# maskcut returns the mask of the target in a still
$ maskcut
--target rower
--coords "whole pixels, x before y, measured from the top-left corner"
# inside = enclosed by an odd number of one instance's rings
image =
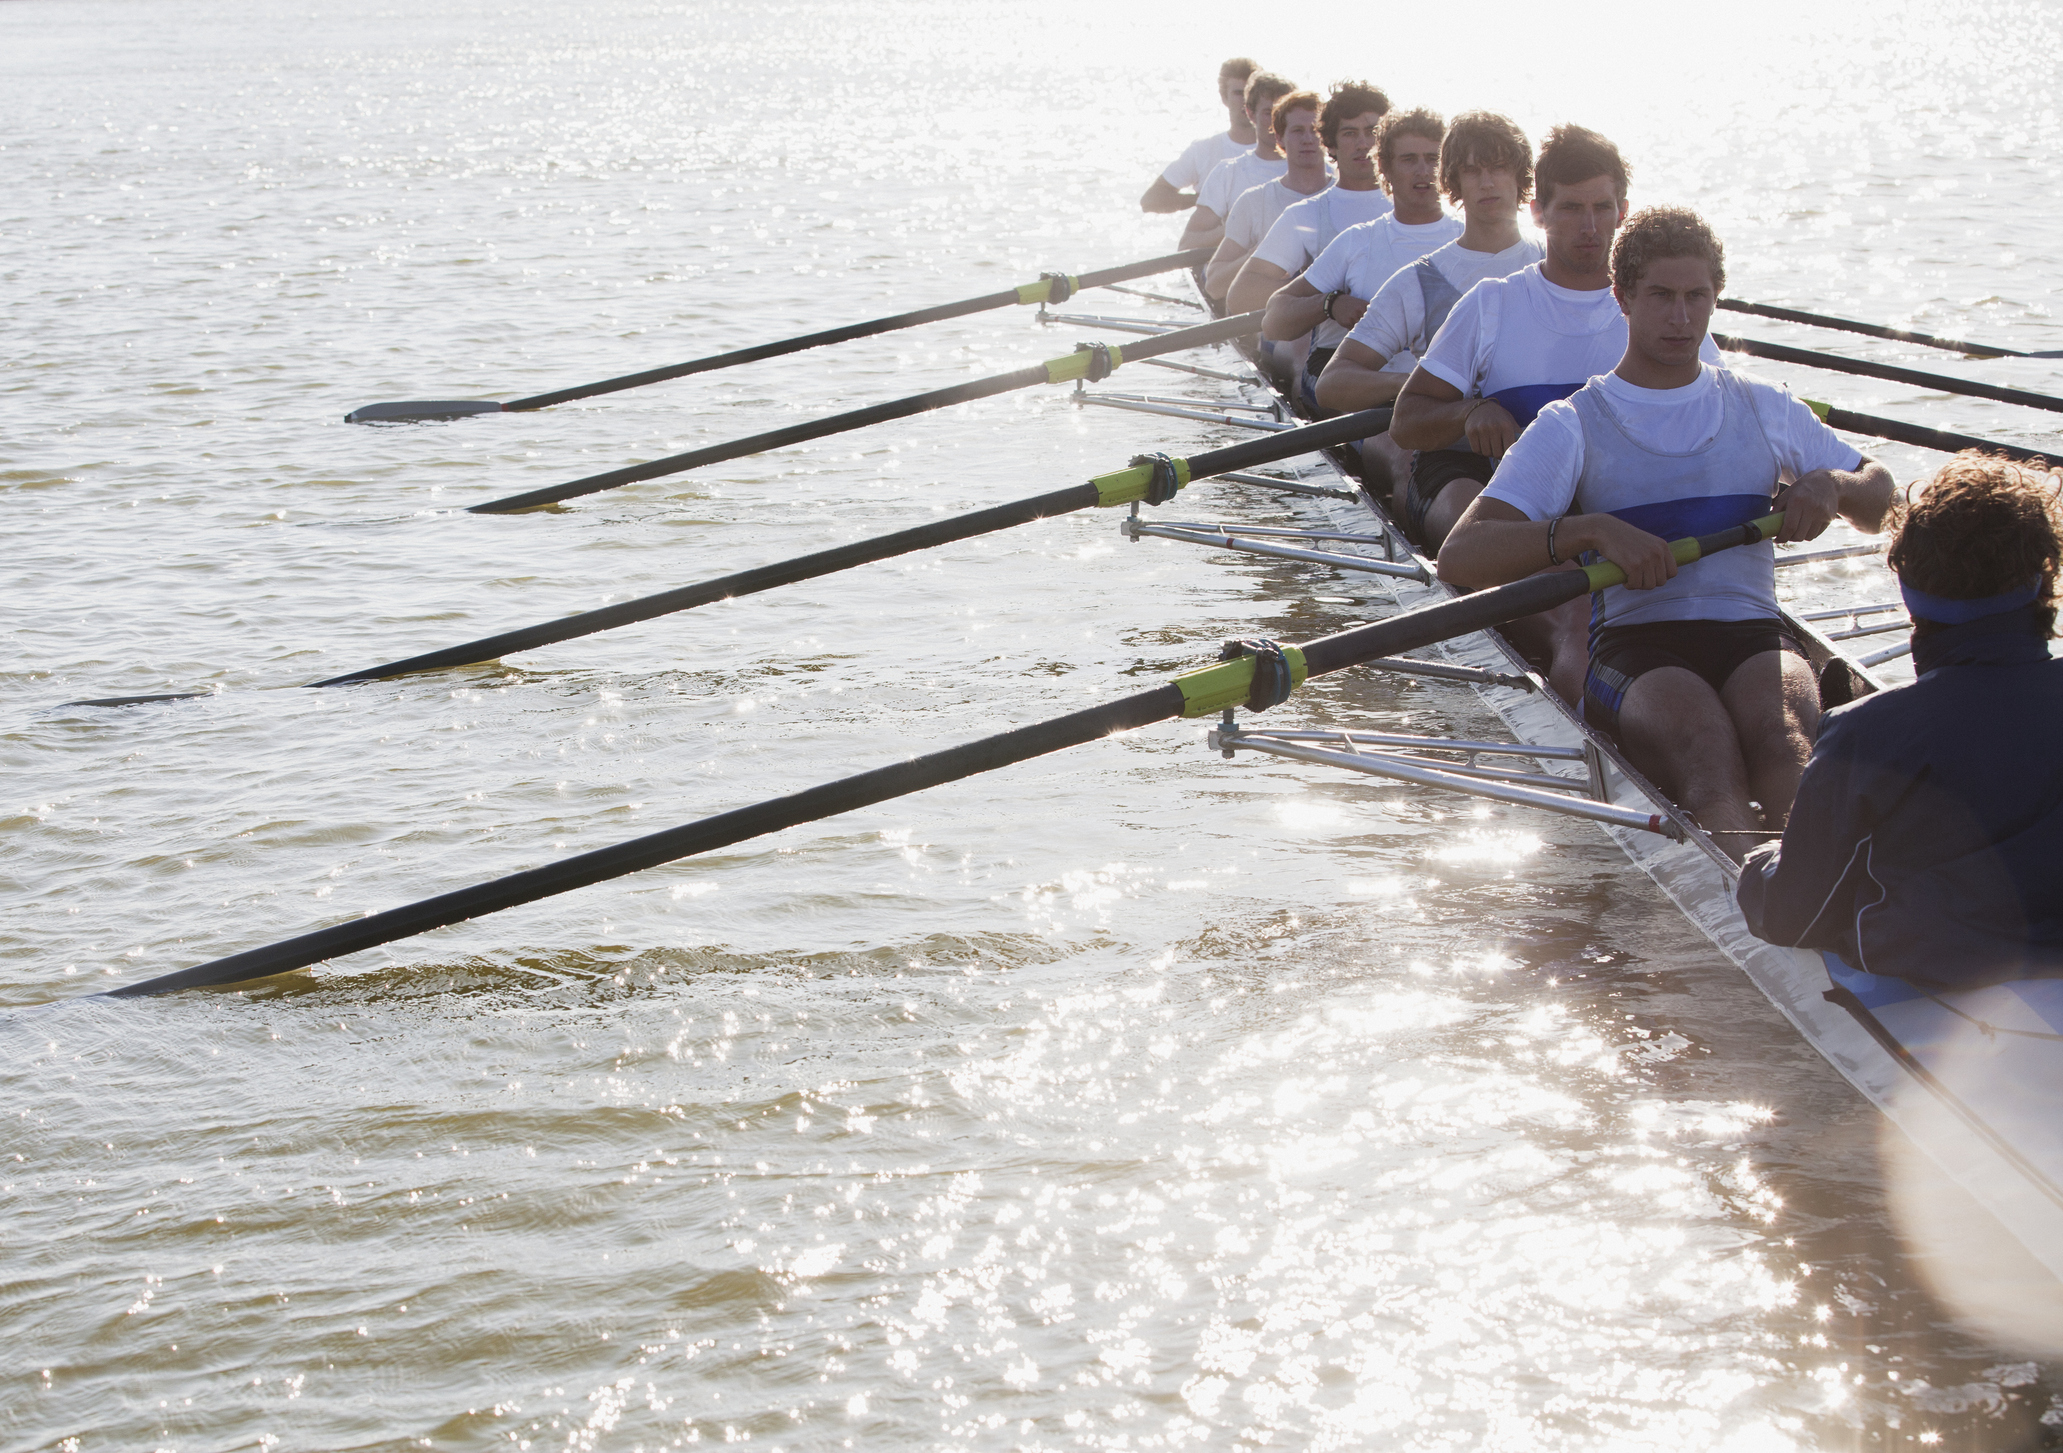
[[[1814,674],[1777,608],[1771,544],[1734,549],[1678,570],[1666,540],[1726,529],[1780,508],[1786,515],[1776,541],[1815,539],[1837,513],[1866,532],[1880,529],[1893,487],[1888,471],[1841,440],[1806,406],[1779,388],[1743,379],[1701,360],[1709,317],[1725,281],[1723,249],[1705,222],[1684,208],[1650,208],[1627,222],[1612,252],[1610,295],[1624,312],[1625,348],[1615,369],[1545,407],[1511,447],[1440,550],[1439,575],[1464,588],[1501,584],[1584,556],[1607,559],[1627,572],[1627,588],[1593,595],[1588,667],[1581,692],[1587,721],[1618,740],[1630,759],[1738,858],[1758,836],[1782,830],[1819,714]],[[1470,298],[1503,292],[1506,316],[1527,306],[1520,279],[1480,286]],[[1555,194],[1593,201],[1604,193],[1564,185]],[[1457,307],[1447,329],[1473,325]],[[1428,359],[1438,363],[1444,332]]]
[[[1168,214],[1186,210],[1198,204],[1195,190],[1214,166],[1254,148],[1258,136],[1243,103],[1246,81],[1259,66],[1245,56],[1225,60],[1218,74],[1219,99],[1227,111],[1228,129],[1193,142],[1158,176],[1139,200],[1142,212]]]
[[[1743,865],[1737,896],[1750,930],[1768,942],[1822,949],[1835,979],[1858,991],[1852,971],[1900,977],[1939,991],[2063,974],[2063,758],[2054,749],[2055,722],[2063,718],[2063,663],[2049,659],[2063,530],[2055,479],[1997,457],[1970,452],[1951,459],[1900,514],[1887,556],[1913,620],[1914,684],[1869,695],[1830,713],[1816,738],[1781,843],[1758,846]]]
[[[1380,180],[1376,158],[1379,126],[1391,107],[1385,94],[1369,84],[1349,81],[1337,84],[1318,111],[1318,130],[1324,149],[1338,170],[1336,183],[1315,195],[1291,203],[1278,216],[1236,274],[1227,292],[1227,312],[1240,313],[1265,308],[1271,295],[1288,280],[1301,274],[1344,229],[1389,215],[1392,203]]]
[[[1415,364],[1456,303],[1481,279],[1506,276],[1543,258],[1541,245],[1520,233],[1518,207],[1533,191],[1533,156],[1523,133],[1507,117],[1480,111],[1457,116],[1440,139],[1435,167],[1441,192],[1461,207],[1464,221],[1458,236],[1386,273],[1332,356],[1320,368],[1313,396],[1328,411],[1351,412],[1395,401]],[[1363,444],[1364,463],[1386,475],[1398,492],[1393,504],[1404,514],[1404,488],[1413,467],[1412,455],[1387,434]],[[1438,215],[1437,199],[1424,195],[1415,202],[1412,216]],[[1422,138],[1414,148],[1399,148],[1403,155],[1423,158]]]
[[[1289,93],[1278,100],[1270,119],[1287,162],[1287,171],[1280,177],[1248,189],[1235,200],[1225,222],[1224,235],[1205,269],[1204,292],[1211,301],[1221,302],[1252,248],[1258,244],[1278,216],[1294,201],[1324,192],[1332,183],[1318,126],[1319,98],[1310,90]],[[1261,344],[1264,358],[1276,345]]]
[[[1183,250],[1216,245],[1222,236],[1224,219],[1237,197],[1246,190],[1283,174],[1287,165],[1272,127],[1271,117],[1276,101],[1297,88],[1287,79],[1270,71],[1258,70],[1249,75],[1243,95],[1243,106],[1256,133],[1255,147],[1218,164],[1208,172],[1198,190],[1196,203],[1178,245]]]
[[[1464,224],[1441,211],[1438,158],[1445,123],[1438,114],[1421,108],[1384,115],[1377,129],[1376,166],[1394,210],[1382,217],[1344,229],[1302,273],[1274,293],[1267,303],[1262,334],[1268,339],[1287,342],[1309,336],[1313,345],[1302,372],[1302,395],[1315,417],[1328,414],[1317,396],[1318,381],[1337,349],[1385,281],[1420,258],[1461,236]],[[1390,444],[1384,434],[1361,442],[1364,480],[1379,499],[1388,499],[1410,458]],[[1398,387],[1406,373],[1395,374]]]

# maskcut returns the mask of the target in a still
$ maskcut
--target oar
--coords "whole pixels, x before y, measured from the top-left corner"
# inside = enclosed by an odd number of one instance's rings
[[[632,483],[644,481],[1039,384],[1100,379],[1123,363],[1227,340],[1259,331],[1262,313],[1254,312],[1119,345],[1079,345],[1075,353],[1022,369],[855,410],[479,504],[467,508],[473,513],[506,513],[538,507]]]
[[[2063,413],[2063,399],[2030,391],[2015,389],[1765,342],[1715,333],[1711,339],[1718,348],[1759,358],[1895,382],[1944,393],[1965,395]]]
[[[1242,655],[1115,701],[547,864],[109,991],[107,997],[134,997],[264,978],[687,857],[1167,720],[1210,715],[1241,704],[1262,710],[1308,679],[1541,612],[1583,594],[1624,582],[1618,566],[1603,564],[1572,571],[1554,571],[1438,604],[1264,656]],[[1708,536],[1672,542],[1672,552],[1685,564],[1720,550],[1769,539],[1782,524],[1780,513]],[[1269,661],[1267,677],[1257,689],[1257,662]]]
[[[1865,434],[1948,453],[1975,450],[1996,454],[2049,469],[2063,469],[2063,458],[2010,444],[1962,434],[1922,427],[1876,416],[1851,412],[1819,400],[1802,399],[1830,427],[1853,433]]]
[[[1719,308],[1752,315],[1906,342],[1983,357],[2063,358],[2063,350],[2026,352],[1938,337],[1931,335],[1796,310],[1723,298],[1716,304]]]
[[[1092,507],[1151,501],[1157,469],[1163,471],[1167,487],[1177,490],[1196,481],[1371,436],[1386,429],[1391,411],[1385,406],[1269,435],[1189,457],[1158,461],[1145,457],[1126,469],[1094,477],[1086,483],[592,610],[310,683],[308,687],[327,687],[478,663],[724,600],[777,588],[905,554]],[[212,693],[178,693],[71,701],[64,706],[120,706],[195,699]]]
[[[963,300],[730,351],[685,362],[505,402],[485,401],[416,401],[380,403],[360,407],[346,416],[346,422],[360,423],[434,420],[497,412],[525,412],[579,399],[730,367],[1017,304],[1061,303],[1075,292],[1198,265],[1208,260],[1210,249],[1191,250],[1073,276],[1048,272],[1032,283]]]

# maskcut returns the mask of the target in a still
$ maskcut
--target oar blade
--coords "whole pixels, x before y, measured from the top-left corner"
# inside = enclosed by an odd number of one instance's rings
[[[478,400],[457,401],[407,401],[376,403],[360,407],[345,416],[345,423],[393,423],[438,421],[504,411],[504,406],[500,401]]]

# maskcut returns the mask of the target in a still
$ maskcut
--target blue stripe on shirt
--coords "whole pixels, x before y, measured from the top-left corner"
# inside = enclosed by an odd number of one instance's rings
[[[1642,504],[1610,511],[1613,516],[1649,533],[1667,540],[1704,535],[1747,523],[1771,512],[1771,495],[1766,494],[1733,494],[1679,499]]]

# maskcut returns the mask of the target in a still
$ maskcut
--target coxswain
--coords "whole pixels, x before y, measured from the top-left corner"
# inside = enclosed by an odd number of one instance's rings
[[[1899,512],[1887,557],[1913,621],[1914,683],[1869,695],[1829,713],[1812,748],[1781,843],[1758,846],[1744,862],[1737,896],[1750,930],[1769,942],[1820,949],[1836,982],[1861,992],[1855,971],[1907,980],[1929,991],[1965,989],[2013,980],[2063,977],[2063,761],[2054,734],[2063,714],[2063,663],[2050,658],[2063,530],[2055,479],[2004,459],[1972,452],[1956,456]]]
[[[1223,235],[1205,270],[1204,291],[1213,302],[1222,302],[1247,257],[1284,210],[1296,201],[1324,192],[1333,182],[1318,124],[1320,99],[1311,91],[1293,91],[1278,99],[1269,119],[1287,164],[1283,175],[1250,188],[1234,200],[1226,216]]]
[[[1485,278],[1505,276],[1542,259],[1542,246],[1521,232],[1518,207],[1532,195],[1534,157],[1523,133],[1506,117],[1478,110],[1456,117],[1439,140],[1436,163],[1439,189],[1463,211],[1460,234],[1384,277],[1364,308],[1353,309],[1352,327],[1319,370],[1313,396],[1324,410],[1342,413],[1377,407],[1395,400],[1425,348],[1463,295]],[[1414,465],[1410,452],[1387,435],[1363,442],[1364,459],[1399,485],[1394,505],[1402,515],[1407,501],[1402,487]]]
[[[1272,128],[1271,117],[1276,101],[1297,88],[1286,77],[1259,69],[1249,76],[1243,95],[1243,106],[1257,135],[1254,147],[1218,164],[1208,172],[1198,190],[1197,201],[1178,244],[1182,250],[1216,245],[1222,237],[1224,220],[1236,198],[1247,189],[1285,173],[1287,164]]]
[[[1747,380],[1702,360],[1711,312],[1725,282],[1723,248],[1706,223],[1684,208],[1650,208],[1627,221],[1612,252],[1610,293],[1624,313],[1625,346],[1616,367],[1546,407],[1518,437],[1439,551],[1440,577],[1469,588],[1502,584],[1579,558],[1608,560],[1626,571],[1627,586],[1593,595],[1587,672],[1581,689],[1586,720],[1618,741],[1630,759],[1739,859],[1757,837],[1782,831],[1819,715],[1816,676],[1776,605],[1772,544],[1736,548],[1678,569],[1667,542],[1726,529],[1781,509],[1779,542],[1815,539],[1837,515],[1864,531],[1879,531],[1892,494],[1891,474],[1838,437],[1810,408],[1777,387]],[[1530,305],[1517,279],[1476,289],[1500,293],[1507,316]]]
[[[1386,94],[1365,82],[1338,83],[1318,110],[1318,131],[1324,148],[1336,170],[1336,183],[1317,194],[1291,203],[1275,220],[1242,265],[1227,292],[1227,312],[1240,313],[1265,308],[1272,294],[1289,279],[1299,276],[1343,230],[1387,216],[1393,206],[1379,176],[1376,155],[1379,126],[1391,108]]]
[[[1142,212],[1168,214],[1190,209],[1197,204],[1196,190],[1215,165],[1253,149],[1258,137],[1244,106],[1245,82],[1258,67],[1254,60],[1237,56],[1222,63],[1217,79],[1219,98],[1227,111],[1228,129],[1192,142],[1153,182],[1139,200]]]

